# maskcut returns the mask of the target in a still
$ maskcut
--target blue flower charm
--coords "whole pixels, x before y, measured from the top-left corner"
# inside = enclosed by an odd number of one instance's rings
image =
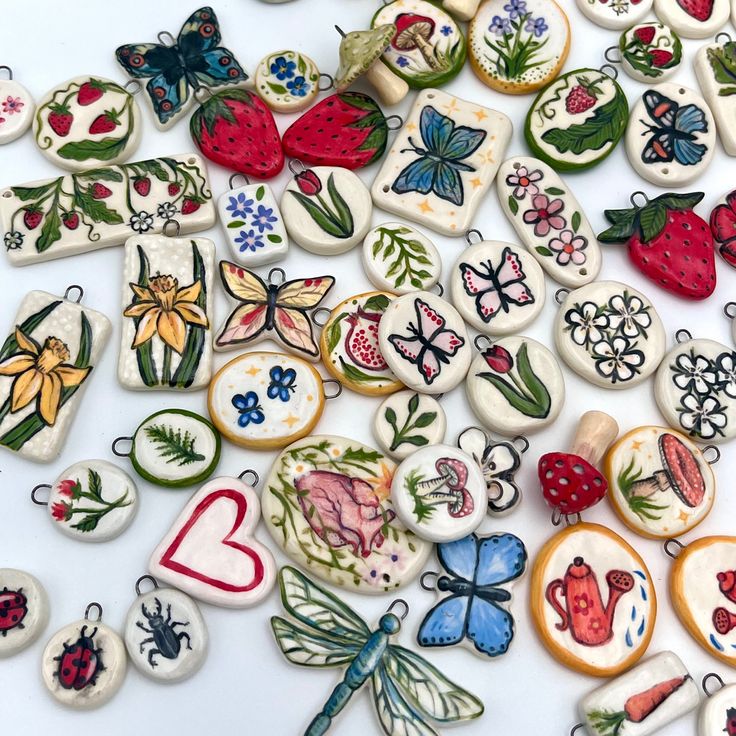
[[[268,398],[273,399],[280,398],[281,401],[288,402],[291,394],[296,388],[294,384],[296,377],[296,371],[291,368],[285,370],[279,366],[275,366],[269,371],[270,383],[267,390]]]
[[[287,82],[286,86],[289,91],[296,96],[302,97],[306,96],[307,92],[309,91],[310,87],[303,76],[297,76],[291,81]]]
[[[410,62],[407,58],[403,56],[399,56],[396,61],[399,67],[404,68],[408,66]]]
[[[229,196],[229,203],[226,208],[231,214],[232,218],[244,218],[253,211],[254,200],[248,199],[245,193],[241,192],[234,196]]]
[[[441,34],[446,37],[452,34],[453,30],[450,26],[446,25],[444,25],[440,30]]]
[[[238,236],[233,240],[239,247],[240,252],[250,251],[251,252],[256,252],[258,248],[261,248],[265,245],[260,234],[256,234],[255,230],[251,229],[250,231],[241,230]]]
[[[258,228],[261,235],[266,230],[273,230],[273,226],[272,223],[277,222],[278,218],[273,215],[273,208],[268,208],[260,204],[257,211],[252,220],[252,225]]]
[[[511,24],[509,18],[503,18],[500,16],[493,16],[489,30],[499,36],[512,33]]]
[[[235,394],[232,398],[232,403],[239,413],[238,421],[238,425],[243,428],[247,427],[251,423],[256,424],[260,424],[264,422],[265,418],[261,405],[259,403],[258,395],[253,391],[248,391],[245,395],[241,394]]]
[[[296,64],[294,61],[288,60],[285,57],[281,56],[276,58],[270,67],[270,71],[280,80],[284,80],[293,77],[296,68]]]
[[[541,37],[549,29],[543,17],[534,19],[530,17],[527,21],[525,29],[528,33],[533,33],[535,37]]]

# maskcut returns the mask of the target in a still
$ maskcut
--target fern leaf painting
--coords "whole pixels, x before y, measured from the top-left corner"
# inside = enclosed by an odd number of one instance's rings
[[[196,438],[191,435],[189,431],[184,431],[162,424],[160,425],[151,425],[145,429],[146,434],[155,444],[161,458],[165,458],[167,463],[175,463],[182,466],[205,460],[205,456],[195,451]]]

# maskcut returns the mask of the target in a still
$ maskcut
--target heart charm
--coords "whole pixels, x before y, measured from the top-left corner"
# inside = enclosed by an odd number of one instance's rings
[[[276,571],[274,559],[268,549],[256,541],[252,535],[260,518],[260,503],[254,490],[237,478],[219,477],[206,484],[193,495],[151,556],[148,569],[157,579],[168,583],[200,600],[224,607],[240,608],[252,606],[262,600],[274,584]]]

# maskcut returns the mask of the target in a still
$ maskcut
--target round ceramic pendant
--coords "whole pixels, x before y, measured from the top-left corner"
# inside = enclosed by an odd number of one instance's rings
[[[350,439],[325,435],[303,438],[287,448],[276,458],[262,493],[262,511],[265,524],[274,541],[288,557],[307,568],[313,574],[334,585],[359,593],[380,594],[396,589],[413,579],[423,567],[433,546],[407,530],[397,517],[390,500],[390,490],[395,468],[394,463],[372,448]]]
[[[370,193],[359,177],[347,168],[318,166],[299,172],[288,184],[282,196],[280,209],[290,238],[307,251],[320,255],[336,255],[348,251],[364,238],[370,228],[372,209],[372,202]]]
[[[622,67],[629,76],[639,82],[648,83],[663,81],[674,73],[679,67],[682,61],[682,45],[678,34],[663,23],[647,22],[628,27],[621,35],[618,46]]]
[[[534,155],[559,171],[586,169],[599,163],[610,154],[624,134],[629,114],[628,104],[624,92],[613,78],[601,70],[589,68],[582,68],[567,73],[559,77],[540,92],[528,112],[525,125],[525,137]],[[605,126],[601,128],[601,120],[606,120]]]
[[[654,628],[657,605],[654,585],[644,561],[626,541],[605,527],[586,523],[578,523],[566,528],[546,542],[535,560],[532,573],[530,596],[532,618],[540,638],[552,656],[567,667],[596,677],[611,677],[629,668],[646,652]]]
[[[703,680],[703,689],[708,697],[701,707],[698,719],[698,736],[731,736],[736,733],[736,684],[724,684],[723,680],[713,673],[709,673]],[[720,688],[715,691],[711,691],[710,680],[715,677],[720,683]]]
[[[662,83],[646,91],[633,107],[626,133],[626,151],[631,165],[644,179],[658,186],[679,186],[687,184],[700,176],[709,165],[714,154],[716,139],[716,128],[712,113],[702,97],[693,90],[674,83]]]
[[[622,521],[635,532],[650,538],[668,538],[683,534],[699,524],[710,512],[715,496],[716,483],[714,474],[699,447],[683,435],[665,428],[653,426],[643,426],[630,431],[616,441],[607,454],[605,472],[609,484],[608,497]]]
[[[654,7],[657,17],[664,23],[670,26],[683,37],[701,39],[714,35],[728,21],[730,12],[729,0],[655,0]]]
[[[555,357],[544,345],[528,337],[508,336],[497,340],[475,357],[468,372],[465,387],[471,408],[483,425],[492,431],[509,436],[531,433],[540,429],[554,421],[563,407],[565,398],[565,386],[562,373]]]
[[[0,659],[14,655],[33,643],[47,626],[49,615],[49,605],[47,595],[41,583],[33,576],[23,571],[11,568],[0,568]]]
[[[577,0],[577,6],[586,17],[594,23],[604,28],[615,30],[623,29],[642,20],[650,11],[654,0],[594,0]]]
[[[266,352],[251,352],[237,357],[226,364],[215,374],[209,387],[208,408],[211,419],[218,431],[230,441],[243,447],[257,449],[273,449],[282,447],[310,433],[322,415],[325,399],[321,377],[310,363],[286,354]]]
[[[452,390],[465,379],[472,357],[472,353],[464,323],[460,315],[451,304],[435,294],[427,292],[418,292],[397,297],[388,307],[379,327],[379,343],[381,351],[389,367],[408,388],[424,393],[440,394]]]
[[[373,417],[372,427],[373,435],[380,449],[395,460],[402,460],[415,452],[417,448],[443,443],[446,430],[446,415],[439,402],[432,396],[411,391],[400,391],[389,396],[380,404]]]
[[[509,94],[526,94],[542,88],[556,77],[562,68],[568,55],[570,44],[570,29],[566,14],[554,0],[529,0],[519,3],[509,3],[504,0],[485,0],[469,24],[468,33],[468,53],[472,67],[479,78],[492,89]]]
[[[412,226],[396,222],[382,224],[371,229],[363,242],[362,259],[364,270],[369,281],[378,289],[401,295],[415,291],[430,290],[438,281],[441,275],[442,259],[434,244],[425,236]]]
[[[391,487],[391,499],[399,519],[420,537],[438,543],[461,539],[476,530],[486,516],[487,506],[487,494],[485,481],[479,466],[471,456],[456,448],[446,445],[439,444],[419,449],[403,460],[396,470]]]
[[[655,384],[655,399],[662,414],[670,426],[678,429],[699,441],[715,443],[724,442],[736,437],[736,352],[715,341],[703,339],[688,339],[680,343],[665,356],[657,372]]]
[[[10,75],[8,79],[0,79],[0,145],[12,142],[24,134],[31,125],[36,107],[35,103],[28,90],[17,82],[13,80],[12,73],[8,68],[4,67]]]
[[[565,298],[556,317],[554,333],[558,353],[569,367],[588,381],[604,388],[623,389],[639,384],[656,370],[664,356],[666,341],[662,322],[654,307],[644,294],[622,283],[611,281],[598,281],[571,292]]]
[[[94,602],[88,606],[85,618],[63,627],[50,638],[42,654],[41,673],[44,684],[54,698],[63,705],[78,709],[89,709],[98,707],[109,701],[120,689],[126,673],[127,659],[125,646],[119,635],[100,620],[102,608]],[[98,608],[100,618],[90,619],[90,610]]]
[[[185,594],[172,588],[159,588],[154,580],[154,589],[144,593],[139,592],[142,579],[136,584],[137,598],[129,609],[124,626],[124,640],[130,660],[141,673],[155,680],[165,682],[177,682],[192,676],[201,666],[207,654],[208,640],[208,631],[200,610],[195,601]]]
[[[382,353],[378,338],[379,326],[393,296],[380,292],[367,292],[344,300],[333,309],[322,330],[320,342],[320,349],[324,366],[344,386],[358,393],[369,395],[382,395],[396,392],[403,386],[389,367]]]
[[[182,409],[169,409],[154,413],[140,424],[131,438],[118,438],[113,444],[113,451],[116,455],[129,458],[136,472],[147,481],[166,487],[182,487],[197,484],[210,476],[219,462],[221,446],[220,434],[211,423],[199,415]],[[125,440],[132,442],[127,454],[117,449],[117,445]]]
[[[50,90],[39,102],[34,119],[33,131],[37,145],[44,156],[57,166],[72,171],[82,171],[100,166],[108,166],[126,161],[138,147],[141,135],[141,121],[140,110],[132,94],[114,81],[100,77],[80,76],[71,79]]]
[[[522,247],[499,241],[480,241],[465,249],[454,265],[450,277],[450,292],[454,306],[469,325],[483,333],[491,335],[502,335],[519,332],[536,318],[544,306],[545,296],[545,284],[543,271],[534,258]]]
[[[272,53],[262,59],[255,71],[255,89],[270,108],[276,112],[288,114],[300,111],[310,106],[319,94],[319,71],[315,63],[305,54],[289,50],[285,50]]]

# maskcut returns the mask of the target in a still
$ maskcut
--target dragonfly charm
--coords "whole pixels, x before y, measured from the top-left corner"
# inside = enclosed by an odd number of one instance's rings
[[[276,641],[286,658],[294,664],[312,667],[347,667],[343,678],[305,732],[305,736],[320,736],[326,733],[335,717],[342,711],[354,694],[370,679],[374,706],[384,732],[389,736],[436,736],[437,732],[428,720],[447,723],[475,718],[483,714],[483,705],[477,698],[449,680],[423,658],[411,651],[389,642],[401,629],[401,618],[390,609],[381,617],[377,629],[373,632],[359,615],[335,596],[317,585],[297,570],[287,565],[280,570],[279,577],[282,604],[293,620],[275,616],[270,619]]]

